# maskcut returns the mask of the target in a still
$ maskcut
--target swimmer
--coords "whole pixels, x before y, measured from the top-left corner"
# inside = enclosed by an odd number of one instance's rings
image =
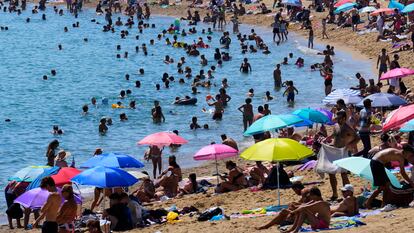
[[[252,71],[252,69],[250,63],[249,63],[247,58],[244,58],[239,70],[240,70],[240,72],[244,73],[248,73]]]
[[[82,115],[87,115],[89,108],[87,104],[85,104],[86,105],[83,105],[82,110],[82,112],[83,110]]]
[[[288,65],[288,58],[286,57],[285,56],[281,64],[286,65]]]
[[[139,74],[142,75],[144,75],[144,69],[142,68],[139,69]]]
[[[91,103],[94,107],[95,105],[96,107],[97,101],[95,97],[92,97],[91,99]]]
[[[298,90],[296,88],[293,83],[293,81],[287,81],[287,85],[286,89],[283,94],[284,97],[287,93],[287,102],[292,103],[290,102],[294,102],[295,95],[295,91],[297,95],[298,94]]]
[[[129,81],[130,77],[130,75],[128,74],[125,75],[125,80]]]
[[[197,122],[198,118],[197,120],[197,117],[193,116],[195,117],[192,117],[192,123],[190,124],[190,128],[191,130],[195,130],[201,128],[201,127]]]
[[[121,90],[120,93],[119,98],[123,99],[124,98],[126,97],[126,93],[125,90]]]
[[[160,84],[156,84],[156,90],[159,91],[160,89]]]
[[[125,113],[121,113],[120,116],[120,121],[127,121],[128,119],[127,115]]]
[[[200,63],[202,66],[206,66],[208,63],[207,58],[206,60],[205,55],[201,55],[200,57],[201,61],[200,59]]]
[[[265,99],[266,101],[270,101],[274,99],[274,97],[270,95],[270,92],[268,91],[266,91],[265,95]]]
[[[54,76],[56,76],[56,70],[52,69],[51,71],[51,75]]]
[[[49,78],[45,75],[43,75],[43,80],[47,80]]]
[[[138,79],[135,83],[135,87],[138,88],[142,87],[141,86],[141,83]]]
[[[62,50],[63,48],[61,44],[59,44],[58,47],[59,50]]]
[[[227,78],[224,78],[222,81],[222,88],[228,88],[229,87]]]
[[[249,89],[249,90],[247,94],[248,97],[254,97],[254,89],[253,88]]]
[[[108,131],[108,127],[106,126],[107,120],[107,119],[103,117],[104,118],[101,118],[100,122],[99,127],[98,129],[100,134],[104,134]]]

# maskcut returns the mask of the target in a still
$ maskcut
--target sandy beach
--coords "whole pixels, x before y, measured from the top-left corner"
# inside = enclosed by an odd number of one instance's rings
[[[277,190],[270,190],[254,192],[249,189],[216,195],[211,188],[206,194],[195,194],[160,202],[155,202],[144,206],[152,209],[163,208],[168,208],[174,205],[179,209],[193,205],[201,211],[217,206],[222,207],[227,215],[249,209],[261,208],[277,204]],[[312,11],[313,21],[315,32],[316,43],[333,45],[337,49],[347,51],[357,57],[371,61],[372,66],[366,68],[378,73],[375,65],[377,57],[381,49],[385,48],[391,51],[392,44],[388,42],[376,42],[377,33],[372,33],[361,35],[352,32],[351,28],[338,29],[328,24],[328,32],[329,39],[322,39],[320,27],[321,19],[326,16],[327,12],[319,13]],[[271,220],[272,216],[233,219],[213,222],[198,222],[195,217],[186,216],[180,218],[180,222],[172,224],[168,223],[133,230],[128,232],[156,233],[160,232],[165,233],[169,232],[176,233],[186,232],[191,233],[199,232],[220,233],[261,232],[265,233],[278,231],[276,227],[260,231],[255,230],[255,227],[262,225]],[[414,224],[409,217],[414,215],[414,208],[405,208],[366,217],[361,220],[367,225],[359,227],[325,232],[393,232],[397,231],[406,232],[414,232]],[[303,176],[302,182],[320,182],[315,185],[321,189],[324,198],[329,198],[331,194],[328,176],[322,178],[313,171],[296,171],[296,166],[290,166],[285,169],[294,172],[295,176]],[[185,16],[188,2],[184,2],[180,5],[170,6],[166,9],[153,5],[151,9],[154,15],[165,15],[177,17]],[[270,28],[273,18],[266,15],[247,15],[239,17],[240,23],[245,24],[263,26]],[[215,170],[215,163],[208,162],[198,167],[183,169],[183,177],[187,177],[191,173],[196,173],[198,177],[211,176]],[[400,63],[402,67],[414,68],[414,54],[412,50],[399,52],[400,58]],[[281,190],[281,204],[287,204],[298,199],[291,189]],[[365,181],[353,175],[350,180],[355,188],[355,196],[361,194]],[[289,31],[306,38],[308,32],[299,28],[298,24],[289,25]],[[239,159],[235,160],[239,166],[246,167],[254,163]],[[0,232],[28,232],[23,230],[10,230],[5,226],[0,226]],[[410,78],[404,80],[407,88],[414,88],[414,80]],[[372,136],[373,146],[380,144],[378,136]],[[219,162],[219,171],[225,171],[224,161]],[[85,4],[89,7],[95,7],[95,1]],[[270,9],[273,1],[265,0],[265,2]],[[82,207],[90,207],[90,200],[87,200]],[[198,8],[202,17],[206,14],[204,10]],[[231,23],[227,26],[227,30],[231,30]],[[341,178],[337,175],[339,185]],[[333,127],[328,127],[330,133]],[[306,0],[305,5],[311,3]],[[359,143],[359,149],[363,145]]]

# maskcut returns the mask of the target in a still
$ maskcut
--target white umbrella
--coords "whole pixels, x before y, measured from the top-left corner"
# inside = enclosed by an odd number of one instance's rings
[[[361,91],[349,89],[336,89],[323,99],[323,103],[327,105],[335,105],[337,100],[342,99],[344,100],[346,104],[356,104],[358,103],[363,99],[359,96],[360,92]]]
[[[367,7],[362,8],[358,11],[361,13],[369,13],[374,11],[378,9],[376,8],[371,6],[367,6]]]

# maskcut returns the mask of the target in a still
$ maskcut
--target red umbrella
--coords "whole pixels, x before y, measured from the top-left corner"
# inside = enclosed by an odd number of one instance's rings
[[[75,176],[82,172],[81,171],[75,168],[69,167],[63,167],[65,168],[61,168],[57,174],[51,176],[52,178],[55,182],[56,186],[60,187],[61,186],[71,183],[71,181],[70,180]]]
[[[397,128],[398,128],[403,124],[414,118],[414,104],[409,104],[411,105],[402,106],[399,108],[391,112],[386,119],[383,125],[383,131],[391,130]]]
[[[138,144],[143,145],[148,145],[167,146],[173,144],[184,144],[188,143],[188,141],[174,133],[168,132],[159,132],[146,136],[145,138],[138,142]]]
[[[379,9],[374,11],[369,15],[374,16],[376,16],[380,14],[381,13],[388,14],[392,14],[394,13],[394,9],[388,8],[381,8]]]
[[[352,3],[356,1],[354,0],[342,0],[338,1],[337,3],[335,3],[334,7],[338,7],[346,3]]]

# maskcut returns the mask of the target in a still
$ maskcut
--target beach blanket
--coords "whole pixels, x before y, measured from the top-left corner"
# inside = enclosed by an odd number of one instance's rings
[[[314,169],[317,163],[317,161],[315,160],[311,160],[306,163],[302,165],[296,169],[297,171],[312,170]]]
[[[342,169],[332,163],[335,161],[344,158],[348,157],[348,151],[345,147],[343,148],[337,148],[326,144],[322,144],[322,146],[318,154],[317,159],[318,157],[317,163],[315,169],[316,172],[320,174],[328,173],[329,174],[334,174],[342,172]]]
[[[336,218],[332,218],[331,221],[329,228],[330,229],[325,229],[317,230],[315,231],[332,230],[337,230],[349,228],[353,227],[357,227],[365,225],[367,225],[361,221],[356,217],[338,217]],[[309,226],[305,227],[302,227],[300,231],[301,232],[316,232]]]

